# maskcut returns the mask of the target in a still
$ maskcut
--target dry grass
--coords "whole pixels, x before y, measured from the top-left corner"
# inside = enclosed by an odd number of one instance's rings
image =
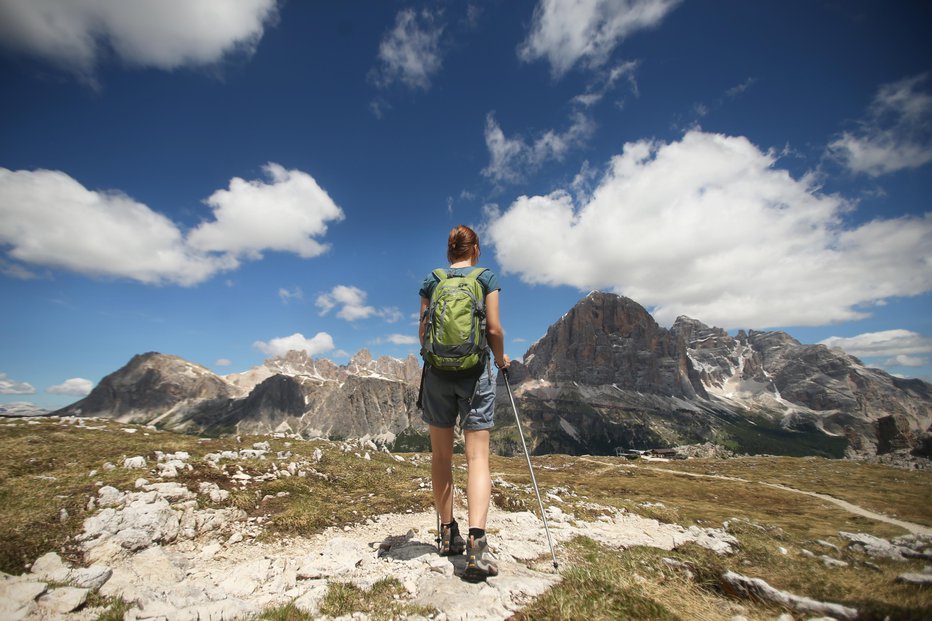
[[[715,474],[779,484],[798,489],[831,495],[873,511],[932,527],[932,475],[927,471],[912,471],[853,461],[812,458],[762,457],[747,457],[742,459],[719,460],[693,460],[652,464],[663,468],[707,474]]]
[[[738,518],[779,528],[802,540],[834,536],[839,531],[867,532],[884,538],[905,534],[901,528],[844,511],[832,503],[786,490],[780,490],[753,483],[683,476],[674,472],[681,467],[696,472],[738,476],[743,473],[739,464],[733,464],[727,474],[700,461],[663,464],[659,462],[635,463],[619,458],[571,458],[560,456],[536,457],[538,482],[545,486],[571,488],[581,499],[626,509],[662,521],[686,525],[719,526],[725,521]],[[828,478],[839,467],[855,469],[861,476],[857,479],[845,478],[844,488],[855,484],[869,494],[883,495],[887,515],[913,515],[920,512],[915,507],[917,492],[932,485],[932,473],[902,471],[887,467],[840,466],[842,462],[821,459],[777,458],[750,466],[758,480],[786,484],[791,483],[782,472],[796,461],[804,461],[809,469],[826,468]],[[804,477],[791,486],[806,491],[827,492]],[[525,465],[524,473],[514,472],[509,480],[521,480],[530,484]],[[725,462],[715,461],[712,465],[750,460],[760,462],[758,458],[740,458]],[[661,503],[664,507],[643,507],[647,504]],[[854,498],[857,493],[849,489],[845,494]]]

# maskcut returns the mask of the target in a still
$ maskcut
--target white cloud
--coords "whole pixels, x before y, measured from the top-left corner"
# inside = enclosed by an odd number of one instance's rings
[[[227,367],[232,365],[232,361],[228,359],[224,358],[220,358],[215,361],[215,366],[222,367]]]
[[[34,394],[36,391],[33,386],[26,382],[20,382],[8,377],[6,373],[0,372],[0,394],[9,395]]]
[[[904,169],[918,168],[932,161],[932,94],[918,89],[929,77],[924,74],[881,86],[865,118],[856,132],[845,132],[828,146],[829,152],[852,171],[874,177]]]
[[[367,293],[358,287],[342,285],[337,285],[328,293],[319,294],[314,304],[320,309],[320,316],[325,315],[333,309],[340,306],[335,316],[350,322],[375,316],[382,318],[389,323],[394,323],[403,318],[403,314],[395,307],[386,307],[379,309],[366,303]]]
[[[601,66],[607,61],[615,47],[624,39],[636,31],[656,26],[678,4],[680,0],[541,0],[535,9],[530,33],[518,50],[519,58],[529,62],[545,57],[550,64],[552,73],[556,77],[562,76],[578,62],[591,68]]]
[[[328,221],[341,221],[344,217],[343,212],[310,175],[298,170],[288,170],[275,163],[269,163],[263,167],[272,182],[268,183],[258,180],[247,181],[236,176],[230,181],[228,189],[215,191],[205,202],[213,208],[215,220],[201,224],[188,235],[189,245],[197,250],[227,253],[235,257],[260,258],[265,250],[292,252],[304,258],[316,257],[326,251],[328,247],[313,238],[326,234]]]
[[[257,350],[269,356],[278,357],[285,355],[289,351],[306,351],[309,357],[333,350],[335,346],[331,334],[320,332],[310,339],[305,338],[302,333],[295,333],[289,336],[274,338],[267,342],[257,340],[253,345]]]
[[[47,388],[46,392],[52,394],[58,394],[82,397],[87,396],[92,390],[95,384],[89,380],[82,378],[71,378],[60,384]]]
[[[386,342],[396,345],[419,345],[418,337],[413,335],[400,334],[394,333],[396,334],[391,334],[385,337]]]
[[[178,284],[188,286],[202,282],[221,271],[235,269],[241,258],[258,259],[265,250],[291,251],[307,259],[323,252],[327,246],[313,239],[326,233],[326,221],[343,219],[343,213],[309,175],[297,170],[287,171],[275,163],[265,166],[273,180],[270,184],[233,178],[229,190],[218,190],[206,201],[214,207],[215,221],[202,223],[186,237],[176,223],[118,191],[91,191],[64,172],[46,170],[16,171],[0,168],[0,245],[13,261],[64,269],[86,275],[132,279],[147,284]]]
[[[232,53],[252,54],[263,34],[265,26],[277,17],[277,0],[161,0],[154,2],[143,0],[122,0],[114,2],[94,0],[4,0],[0,5],[0,44],[15,52],[37,56],[88,78],[102,58],[111,52],[127,65],[169,70],[184,66],[213,65]]]
[[[440,22],[440,16],[425,9],[418,12],[409,8],[401,10],[397,15],[394,27],[385,35],[379,46],[379,66],[373,73],[373,78],[376,84],[382,87],[386,87],[395,82],[399,82],[410,88],[426,90],[430,88],[431,79],[440,69],[442,62],[440,39],[445,26]],[[381,115],[381,106],[377,115]]]
[[[863,306],[894,296],[910,296],[932,291],[932,215],[873,221],[856,228],[845,228],[839,215],[853,206],[839,196],[822,194],[810,176],[796,179],[777,167],[775,153],[763,152],[746,139],[696,131],[690,131],[679,141],[667,144],[645,141],[626,144],[621,155],[616,156],[588,201],[577,206],[568,192],[558,191],[546,196],[522,196],[503,212],[488,210],[486,234],[505,273],[517,273],[527,283],[574,286],[582,290],[609,288],[652,308],[657,319],[668,326],[681,313],[725,328],[818,325],[868,316]]]
[[[636,72],[640,64],[638,60],[622,62],[609,70],[600,72],[592,83],[588,86],[583,94],[574,97],[573,102],[586,107],[590,107],[601,101],[608,93],[614,89],[618,81],[622,79],[626,80],[633,95],[638,98],[640,94],[636,76]]]
[[[367,318],[378,313],[377,308],[364,304],[367,296],[365,291],[353,286],[338,285],[329,293],[320,294],[315,303],[321,310],[320,314],[324,315],[337,306],[341,307],[336,315],[340,318],[350,321]]]
[[[303,292],[300,287],[295,286],[293,290],[289,290],[285,288],[279,288],[278,294],[283,304],[287,304],[293,300],[303,300]]]
[[[895,367],[920,367],[932,364],[929,358],[924,358],[916,356],[903,355],[899,355],[892,358],[885,360],[880,363],[884,368]]]
[[[886,356],[896,357],[932,353],[932,339],[912,331],[901,329],[896,329],[877,332],[865,333],[852,337],[842,337],[832,336],[819,343],[829,347],[841,349],[851,355],[864,358]]]
[[[379,312],[379,316],[383,318],[388,323],[396,323],[404,318],[404,314],[396,307],[384,307]]]
[[[46,170],[12,171],[0,167],[0,246],[9,246],[8,254],[13,259],[30,264],[61,268],[87,275],[130,278],[147,284],[174,283],[190,285],[203,281],[218,271],[235,267],[237,262],[227,257],[209,256],[187,246],[181,232],[175,223],[122,193],[91,191],[63,172]]]
[[[486,118],[485,139],[490,157],[489,165],[481,171],[483,175],[497,182],[519,182],[528,174],[535,172],[545,163],[552,160],[561,161],[569,150],[582,144],[594,132],[594,124],[588,116],[579,112],[572,113],[570,126],[562,133],[551,130],[546,131],[530,143],[520,136],[507,138],[490,111]]]

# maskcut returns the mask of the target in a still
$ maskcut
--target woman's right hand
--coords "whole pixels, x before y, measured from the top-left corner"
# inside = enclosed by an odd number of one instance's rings
[[[495,364],[497,368],[502,369],[507,369],[510,364],[510,359],[507,354],[503,354],[501,360],[497,359],[495,360]]]

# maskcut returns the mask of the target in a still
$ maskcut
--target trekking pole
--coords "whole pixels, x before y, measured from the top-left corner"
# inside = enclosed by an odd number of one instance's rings
[[[558,570],[558,565],[543,505],[536,480],[535,475],[526,444],[514,399],[508,378],[508,373],[507,369],[501,369],[505,384],[515,417],[516,422],[521,442],[527,462],[532,483],[537,499],[552,558],[554,570]]]

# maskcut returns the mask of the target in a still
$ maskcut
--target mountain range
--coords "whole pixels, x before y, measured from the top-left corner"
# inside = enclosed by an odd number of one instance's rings
[[[804,345],[783,332],[740,331],[735,335],[682,316],[669,329],[661,327],[643,307],[629,298],[595,291],[580,301],[529,348],[522,362],[513,361],[508,377],[535,453],[608,454],[626,450],[712,441],[741,452],[801,455],[855,456],[926,447],[932,418],[932,384],[915,379],[901,379],[865,365],[856,358],[823,345]],[[283,433],[332,438],[366,437],[411,450],[426,447],[426,428],[415,405],[421,372],[419,359],[374,358],[364,349],[343,366],[295,350],[242,373],[221,376],[178,357],[151,352],[133,357],[127,365],[104,378],[87,397],[54,413],[59,415],[100,416],[196,434]],[[510,401],[498,398],[493,443],[498,452],[513,452],[516,446]]]

